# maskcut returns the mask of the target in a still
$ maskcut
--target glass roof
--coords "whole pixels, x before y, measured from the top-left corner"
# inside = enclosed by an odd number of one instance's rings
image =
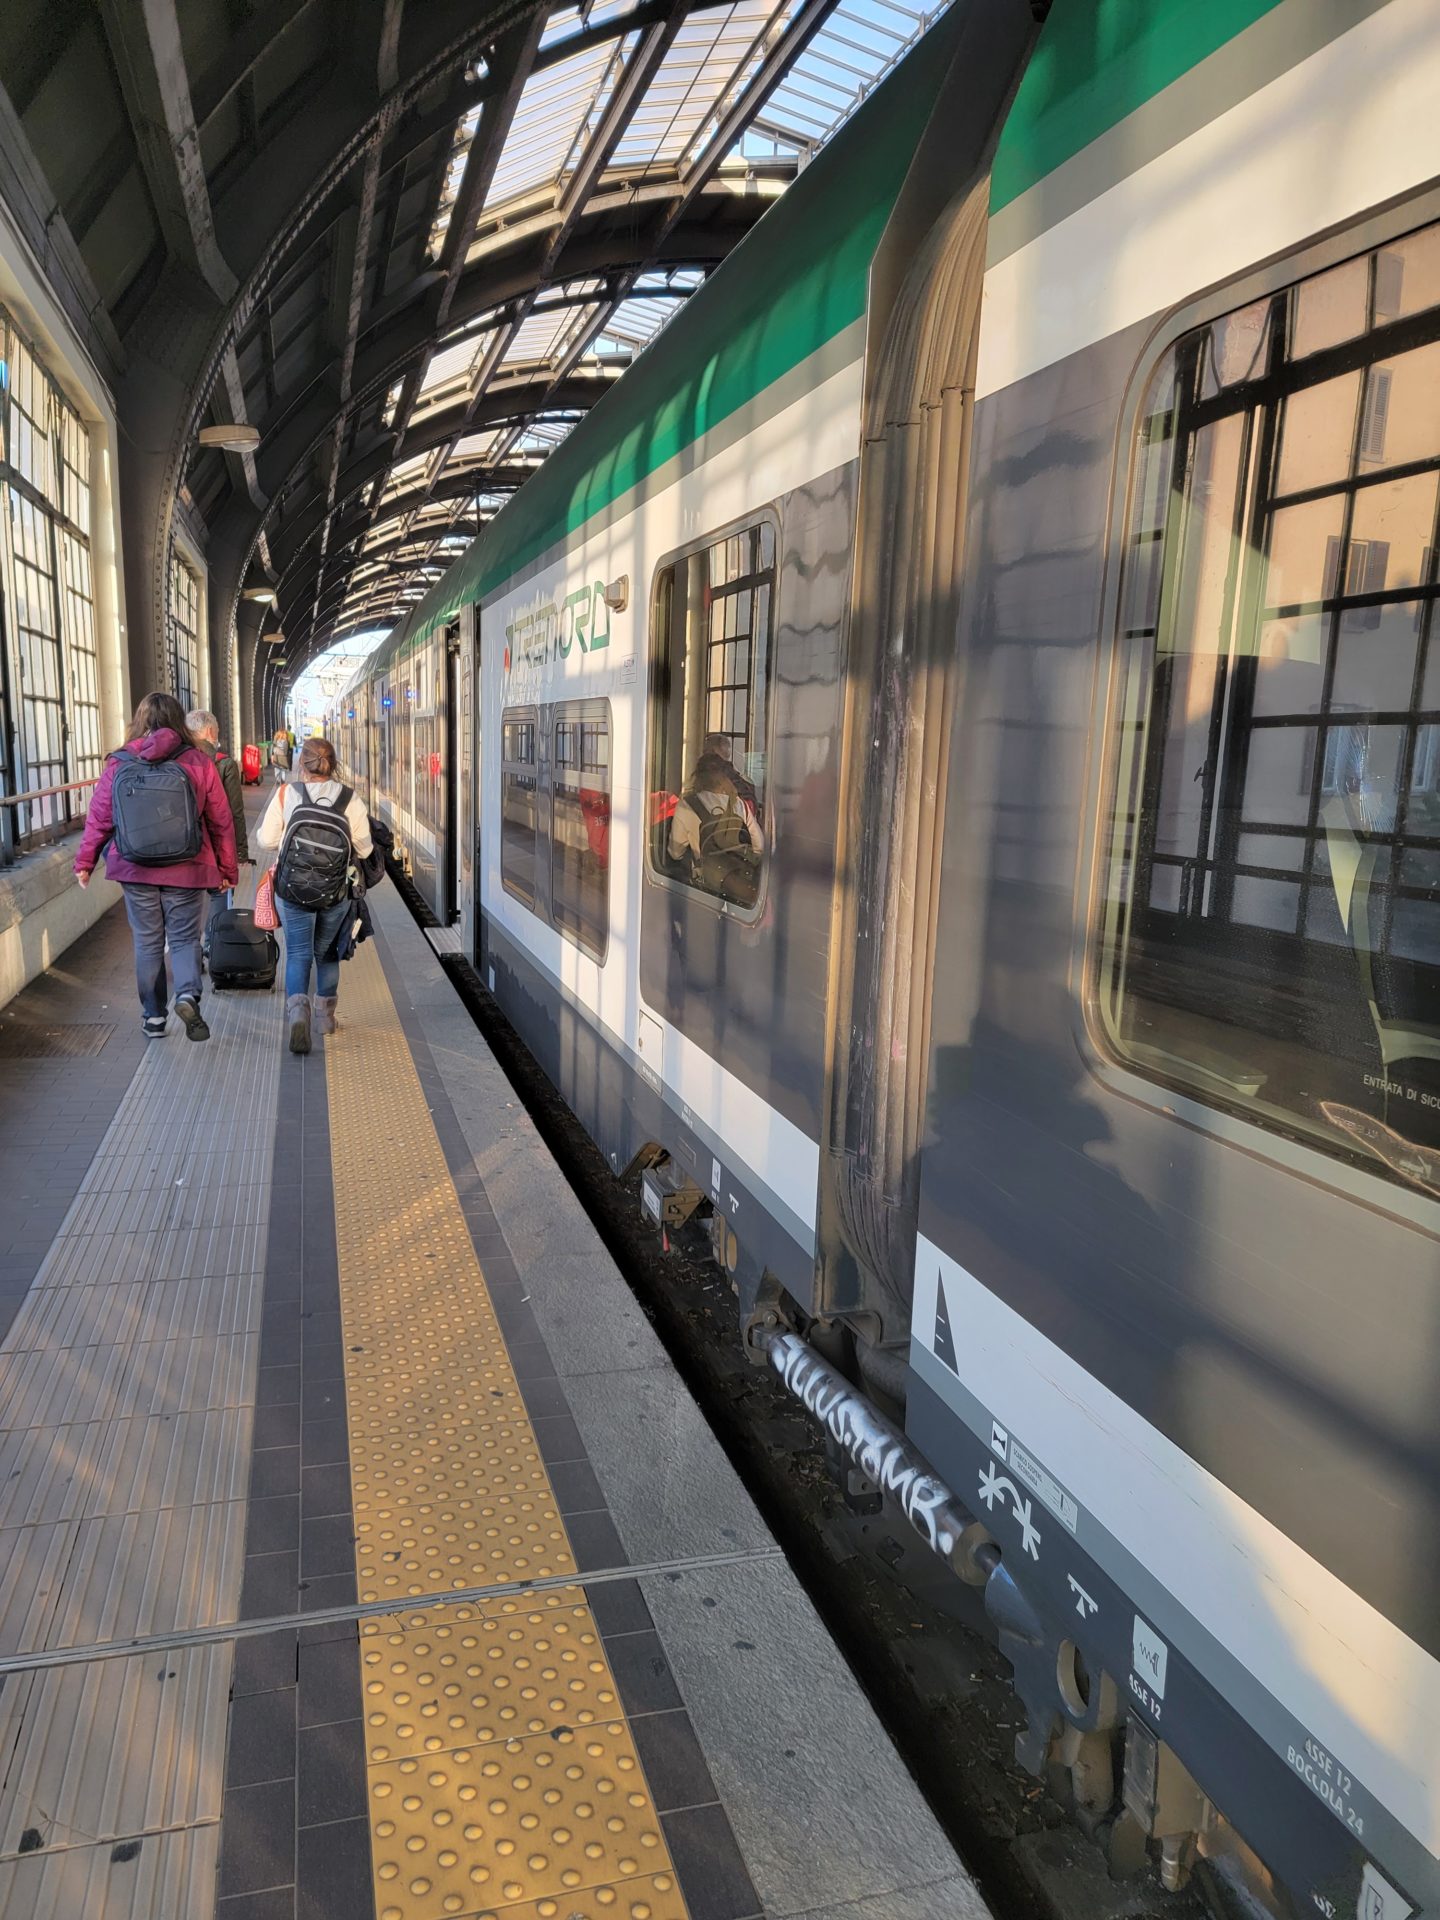
[[[695,8],[684,17],[624,121],[610,109],[655,29],[628,24],[639,0],[601,0],[601,4],[553,7],[498,155],[485,202],[465,240],[466,271],[510,240],[517,223],[543,237],[598,206],[626,206],[625,194],[671,194],[677,205],[717,168],[721,182],[773,197],[814,154],[949,4],[902,4],[902,0],[837,0],[816,28],[808,0],[741,0]],[[644,349],[703,280],[701,270],[641,267],[622,274],[543,283],[517,301],[479,314],[435,343],[409,393],[403,380],[387,394],[381,422],[399,435],[397,463],[369,495],[370,528],[355,544],[356,555],[385,554],[383,563],[356,569],[331,626],[336,636],[395,620],[429,581],[428,568],[451,559],[530,469],[562,442],[580,415],[549,398],[571,371],[595,378],[619,372]],[[484,102],[458,121],[435,203],[428,251],[440,261],[469,164],[488,134]],[[495,425],[495,398],[514,384],[527,412]],[[434,451],[409,456],[405,438],[423,426],[431,444],[452,420],[454,433]],[[584,206],[567,208],[567,181],[590,182]],[[473,424],[487,393],[486,425]]]

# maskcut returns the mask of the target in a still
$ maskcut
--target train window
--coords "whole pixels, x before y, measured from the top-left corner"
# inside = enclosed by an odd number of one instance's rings
[[[1099,942],[1099,1008],[1112,1047],[1137,1070],[1418,1188],[1440,1194],[1440,621],[1436,561],[1440,474],[1440,225],[1414,234],[1191,333],[1169,350],[1141,408],[1121,587],[1118,764]]]
[[[648,852],[653,872],[703,892],[742,912],[756,908],[762,891],[768,832],[765,793],[767,698],[775,593],[776,527],[769,516],[703,543],[663,565],[656,576],[652,613],[653,709]]]
[[[530,906],[535,907],[538,812],[538,717],[535,708],[510,708],[502,714],[501,876],[504,889]]]
[[[608,895],[610,828],[610,708],[607,700],[588,700],[559,704],[552,711],[551,797],[551,917],[557,928],[598,960],[604,959],[608,937]]]

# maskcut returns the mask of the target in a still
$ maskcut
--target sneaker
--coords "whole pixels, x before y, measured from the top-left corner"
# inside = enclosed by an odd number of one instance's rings
[[[157,1016],[145,1016],[142,1020],[142,1028],[146,1038],[158,1038],[166,1036],[168,1021],[166,1015],[162,1014]]]
[[[198,1042],[207,1041],[211,1036],[210,1028],[204,1020],[197,1002],[188,998],[177,999],[175,1006],[175,1012],[185,1026],[188,1040]]]

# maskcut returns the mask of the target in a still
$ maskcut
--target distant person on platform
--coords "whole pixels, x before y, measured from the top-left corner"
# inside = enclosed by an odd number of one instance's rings
[[[238,863],[244,865],[250,862],[243,794],[243,783],[239,763],[232,758],[220,742],[220,728],[217,716],[207,710],[194,709],[186,714],[186,724],[194,744],[217,766],[231,810],[236,837]]]
[[[285,729],[278,729],[274,735],[270,748],[270,762],[277,784],[284,784],[291,768],[291,740]]]
[[[234,829],[224,785],[214,762],[196,748],[187,731],[184,711],[172,694],[155,692],[141,700],[128,731],[126,746],[108,756],[90,804],[74,864],[79,884],[85,888],[104,848],[108,878],[121,884],[133,937],[143,1029],[147,1038],[161,1038],[167,1030],[167,940],[174,977],[175,1009],[191,1041],[208,1041],[211,1032],[201,1013],[202,978],[201,932],[208,895],[233,886],[238,878]]]
[[[342,938],[356,911],[352,894],[352,870],[356,862],[366,862],[374,848],[365,804],[339,778],[335,747],[324,737],[311,737],[299,748],[298,779],[275,794],[256,828],[259,847],[278,850],[274,882],[276,903],[286,939],[285,986],[289,1052],[302,1055],[311,1052],[312,1024],[320,1036],[335,1033]],[[310,997],[313,971],[315,995]]]

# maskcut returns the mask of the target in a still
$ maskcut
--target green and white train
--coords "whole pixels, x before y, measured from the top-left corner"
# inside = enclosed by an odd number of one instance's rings
[[[1020,1757],[1062,1773],[1118,1859],[1143,1834],[1173,1886],[1199,1857],[1276,1912],[1378,1920],[1440,1910],[1440,8],[1424,0],[1057,0],[1038,35],[1024,0],[960,0],[396,632],[342,699],[335,723],[349,768],[392,822],[429,900],[616,1171],[644,1164],[653,1207],[705,1210],[752,1349],[792,1334],[890,1418],[975,1520],[949,1548],[983,1592],[1027,1710]]]

